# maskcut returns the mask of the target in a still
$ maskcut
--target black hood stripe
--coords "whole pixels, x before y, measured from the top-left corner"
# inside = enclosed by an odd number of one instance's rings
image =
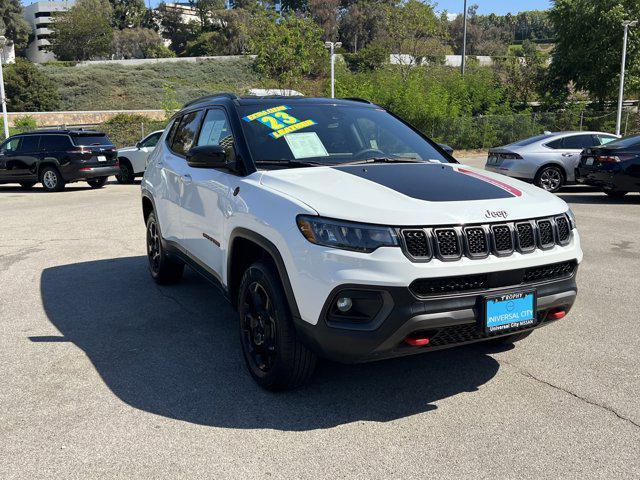
[[[383,164],[339,166],[333,168],[349,174],[377,183],[407,196],[421,200],[438,202],[485,200],[511,198],[523,195],[519,190],[509,185],[478,173],[465,169],[457,169],[450,166],[431,163],[399,163],[397,164]]]

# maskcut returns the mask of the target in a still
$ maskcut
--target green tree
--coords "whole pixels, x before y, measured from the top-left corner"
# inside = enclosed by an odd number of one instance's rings
[[[404,62],[400,56],[400,63],[406,67],[412,67],[415,63],[420,64],[425,57],[432,57],[438,53],[444,58],[443,49],[438,52],[433,47],[441,44],[440,39],[445,38],[445,27],[436,15],[431,5],[417,0],[408,0],[400,4],[387,7],[385,12],[386,40],[391,53],[408,55],[408,60]],[[408,72],[404,67],[405,76]]]
[[[111,25],[111,17],[112,9],[108,0],[79,0],[68,11],[54,13],[53,21],[51,25],[52,32],[48,48],[54,53],[59,60],[72,61],[81,61],[110,56],[112,49],[113,31]]]
[[[120,30],[127,28],[140,27],[144,22],[147,9],[143,0],[109,0],[112,7],[112,25],[116,28]]]
[[[184,54],[187,47],[188,42],[195,40],[202,32],[200,24],[194,21],[185,22],[180,11],[167,5],[163,2],[159,6],[157,10],[158,20],[160,24],[161,35],[171,42],[169,48],[179,56]]]
[[[277,23],[272,16],[265,16],[256,19],[254,33],[252,40],[252,52],[256,54],[255,69],[261,74],[276,81],[280,88],[286,88],[292,86],[293,82],[306,75],[318,73],[322,67],[321,62],[327,55],[322,38],[322,31],[312,20],[291,15],[286,15]]]
[[[8,40],[14,42],[16,49],[21,49],[26,47],[31,29],[30,26],[23,16],[23,9],[20,0],[0,0],[0,34],[6,36]]]
[[[572,81],[578,89],[588,90],[596,99],[605,100],[613,97],[617,93],[623,37],[622,21],[640,18],[640,3],[636,0],[600,0],[596,2],[589,0],[557,0],[550,12],[550,17],[556,32],[556,45],[553,51],[550,75],[555,89],[566,91],[566,85]],[[629,42],[627,63],[628,67],[628,87],[637,89],[640,78],[640,38],[635,30],[631,29],[629,35]]]
[[[232,10],[224,10],[217,12],[216,21],[212,23],[211,30],[203,33],[194,40],[187,43],[186,52],[187,56],[234,55],[246,54],[249,50],[250,35],[249,37],[251,14],[241,9],[234,9]]]
[[[5,66],[4,77],[7,100],[7,108],[11,111],[53,111],[60,109],[60,97],[58,93],[56,85],[40,69],[30,62],[21,58],[16,58],[16,63]]]
[[[176,56],[175,54],[164,45],[162,37],[154,30],[142,28],[131,28],[115,32],[113,43],[113,50],[116,57],[128,59],[135,58],[163,58]]]

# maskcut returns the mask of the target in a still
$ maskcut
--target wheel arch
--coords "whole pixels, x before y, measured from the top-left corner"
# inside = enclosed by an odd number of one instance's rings
[[[56,159],[50,158],[46,159],[45,159],[38,163],[37,170],[37,175],[38,179],[40,179],[40,175],[42,170],[46,167],[55,167],[61,174],[60,170],[60,166],[59,163]]]
[[[143,218],[146,226],[147,220],[150,214],[155,211],[155,203],[152,196],[147,191],[143,191],[142,198],[142,204]]]
[[[230,236],[227,260],[227,288],[232,306],[236,309],[239,285],[245,270],[253,263],[259,259],[266,258],[273,261],[282,284],[291,313],[294,318],[300,318],[300,314],[283,258],[278,249],[272,242],[260,234],[244,228],[235,228]]]

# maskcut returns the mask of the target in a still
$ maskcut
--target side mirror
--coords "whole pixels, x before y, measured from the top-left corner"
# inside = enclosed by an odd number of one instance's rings
[[[189,166],[196,168],[223,168],[228,167],[228,157],[224,148],[218,145],[206,145],[193,147],[186,153],[186,159]]]
[[[136,144],[136,148],[139,149],[141,149],[142,145],[142,142],[137,142]]]

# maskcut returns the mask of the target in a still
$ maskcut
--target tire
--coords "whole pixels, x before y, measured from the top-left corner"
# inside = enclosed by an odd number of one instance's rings
[[[520,341],[530,336],[534,332],[531,330],[523,332],[513,334],[488,340],[483,343],[488,346],[499,346],[512,344]]]
[[[309,380],[315,369],[317,358],[300,340],[295,329],[283,288],[277,271],[271,262],[261,260],[253,264],[245,271],[240,284],[238,296],[239,328],[243,355],[248,368],[255,381],[263,388],[274,391],[291,389],[302,385]]]
[[[162,243],[162,237],[159,224],[157,220],[154,212],[151,212],[147,219],[146,228],[147,232],[146,234],[147,256],[149,264],[149,268],[152,278],[159,284],[170,284],[178,282],[182,277],[184,270],[184,263],[177,259],[170,257],[167,253]]]
[[[58,169],[54,166],[44,166],[40,172],[40,180],[42,184],[45,191],[50,192],[57,192],[62,191],[65,187],[66,183],[62,177]]]
[[[92,189],[97,189],[101,188],[105,185],[107,181],[107,177],[100,177],[95,179],[87,180],[87,182]]]
[[[609,189],[603,189],[604,193],[611,198],[616,199],[621,199],[629,192],[625,191]]]
[[[20,184],[21,188],[27,190],[32,188],[37,182],[33,181],[30,181],[26,182],[20,182]]]
[[[552,193],[556,192],[564,185],[565,181],[564,174],[560,167],[553,165],[549,165],[542,168],[536,175],[533,183],[540,188]]]
[[[115,176],[118,183],[123,184],[129,184],[133,183],[135,175],[134,174],[133,169],[129,162],[123,159],[119,159],[120,173]]]

